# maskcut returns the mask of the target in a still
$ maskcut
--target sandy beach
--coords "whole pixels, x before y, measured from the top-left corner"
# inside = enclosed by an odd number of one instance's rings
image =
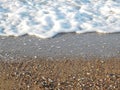
[[[42,39],[32,36],[10,37],[0,37],[0,90],[119,90],[120,88],[119,84],[120,82],[120,34],[100,34],[92,33],[80,34],[80,35],[72,33],[67,33],[69,34],[62,34],[50,39]]]
[[[120,0],[0,0],[0,90],[120,90]]]

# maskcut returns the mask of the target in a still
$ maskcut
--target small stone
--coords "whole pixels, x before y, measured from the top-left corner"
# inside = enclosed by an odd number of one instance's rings
[[[59,49],[62,47],[58,46],[55,48]]]
[[[90,75],[89,71],[88,73],[87,71],[87,75]]]
[[[59,86],[62,84],[58,83],[58,87]]]
[[[78,79],[79,82],[81,79]]]
[[[44,76],[40,77],[44,80],[46,80],[46,78]]]
[[[28,86],[27,84],[27,88],[30,88],[29,84]]]
[[[27,45],[27,43],[24,43],[24,45]]]
[[[53,82],[53,80],[49,78],[48,79],[49,82]]]
[[[101,59],[101,63],[104,63],[103,59],[102,61]]]
[[[34,56],[35,60],[37,57],[38,56]]]
[[[73,76],[73,79],[75,79],[75,76]]]

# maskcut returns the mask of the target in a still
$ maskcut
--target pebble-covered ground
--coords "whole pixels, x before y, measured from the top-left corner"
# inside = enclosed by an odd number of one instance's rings
[[[22,61],[16,62],[15,61],[9,62],[7,60],[7,62],[0,60],[0,90],[120,90],[120,59],[118,58],[101,59],[99,58],[90,58],[82,59],[84,58],[75,59],[77,60],[66,58],[68,59],[62,60],[47,60],[43,58],[41,59],[34,60],[32,59],[27,59]]]

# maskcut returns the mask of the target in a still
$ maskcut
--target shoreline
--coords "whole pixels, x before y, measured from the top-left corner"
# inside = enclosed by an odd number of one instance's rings
[[[0,37],[0,57],[1,59],[12,60],[17,60],[21,58],[42,58],[66,58],[71,57],[69,58],[82,57],[86,58],[93,57],[109,58],[112,57],[120,57],[120,34],[101,34],[93,33],[79,34],[69,33],[67,34],[62,34],[57,36],[53,38],[47,39],[42,39],[32,36],[27,36],[17,37]]]

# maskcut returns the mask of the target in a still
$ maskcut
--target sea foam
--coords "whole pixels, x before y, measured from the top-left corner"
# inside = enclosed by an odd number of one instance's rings
[[[33,35],[42,38],[50,38],[60,33],[66,33],[70,32],[81,33],[91,32],[106,33],[113,33],[120,32],[120,0],[0,0],[0,36],[17,36],[26,35],[24,34]]]

